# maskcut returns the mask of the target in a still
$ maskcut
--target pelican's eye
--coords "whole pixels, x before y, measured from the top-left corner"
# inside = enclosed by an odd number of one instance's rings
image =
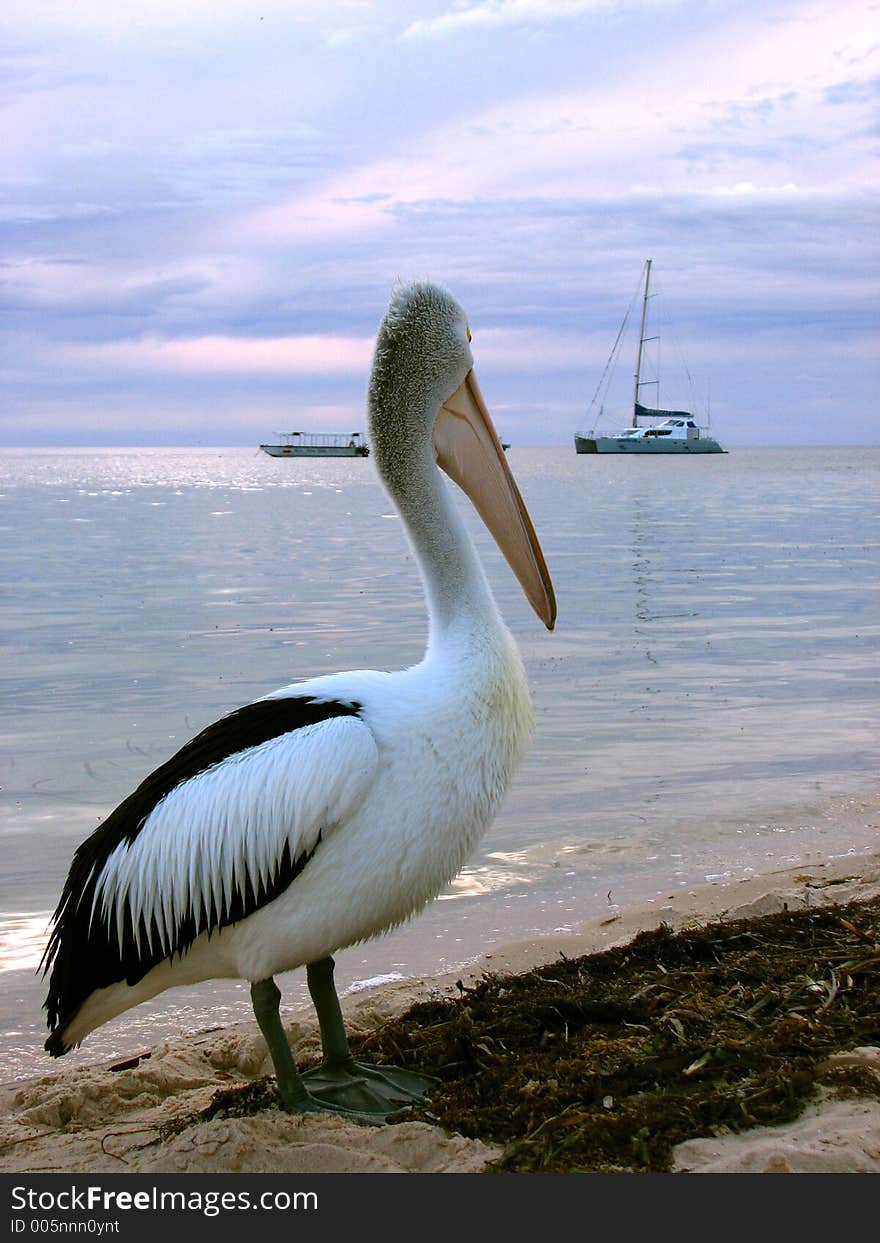
[[[472,341],[472,334],[469,325],[466,326],[467,339],[469,343]]]

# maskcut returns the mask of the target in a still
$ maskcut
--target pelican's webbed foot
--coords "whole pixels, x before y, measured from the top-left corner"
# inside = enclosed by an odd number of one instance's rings
[[[378,1120],[388,1120],[408,1106],[423,1099],[426,1093],[438,1080],[398,1067],[372,1065],[355,1061],[349,1048],[338,998],[333,981],[334,961],[329,957],[307,965],[307,982],[319,1021],[324,1059],[321,1065],[303,1073],[301,1077],[312,1097],[327,1103],[328,1107],[357,1113]]]
[[[321,1032],[324,1060],[321,1065],[301,1074],[297,1069],[280,1017],[280,992],[272,977],[251,984],[251,994],[256,1018],[266,1040],[275,1071],[278,1089],[284,1110],[297,1113],[334,1111],[365,1122],[377,1124],[395,1119],[409,1106],[422,1099],[431,1086],[439,1081],[402,1068],[374,1066],[354,1061],[349,1048],[333,980],[333,960],[329,958],[307,967],[309,988],[316,1007]]]
[[[301,1073],[301,1079],[311,1097],[321,1102],[326,1102],[326,1107],[366,1115],[380,1115],[384,1120],[398,1114],[403,1109],[423,1099],[425,1095],[439,1080],[397,1067],[372,1065],[356,1061],[350,1056],[346,1059],[333,1062],[326,1060],[320,1065]]]

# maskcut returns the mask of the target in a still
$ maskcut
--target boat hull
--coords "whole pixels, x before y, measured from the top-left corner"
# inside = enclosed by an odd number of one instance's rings
[[[647,454],[652,455],[688,455],[726,452],[719,443],[710,437],[677,440],[669,438],[638,439],[609,436],[588,437],[575,435],[574,439],[576,452],[580,454],[597,453],[629,455]]]
[[[357,446],[293,446],[260,444],[260,449],[272,457],[366,457],[369,453],[368,447],[361,445]]]

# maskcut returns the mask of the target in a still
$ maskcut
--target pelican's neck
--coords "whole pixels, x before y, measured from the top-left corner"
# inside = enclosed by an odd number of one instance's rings
[[[389,483],[389,489],[403,520],[421,572],[426,594],[429,616],[428,656],[456,650],[461,653],[505,641],[507,633],[479,559],[449,485],[444,481],[430,451],[408,464],[407,470]]]

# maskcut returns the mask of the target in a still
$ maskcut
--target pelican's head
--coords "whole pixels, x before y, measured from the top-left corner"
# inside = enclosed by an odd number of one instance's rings
[[[378,470],[392,488],[401,490],[435,461],[468,495],[517,577],[531,606],[551,631],[557,614],[552,583],[532,524],[474,376],[470,328],[464,310],[445,288],[422,282],[397,286],[378,332],[368,394],[369,439]]]
[[[369,439],[381,469],[384,463],[392,468],[404,442],[410,453],[414,446],[428,446],[437,410],[459,387],[473,366],[468,323],[463,309],[445,289],[430,283],[397,284],[378,331],[369,390]]]

